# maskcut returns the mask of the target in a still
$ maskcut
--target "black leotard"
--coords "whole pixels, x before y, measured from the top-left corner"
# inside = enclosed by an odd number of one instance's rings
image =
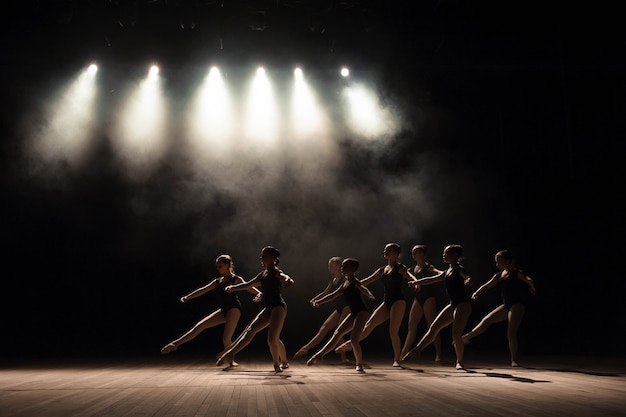
[[[446,273],[445,286],[446,284],[446,290],[450,299],[450,303],[452,307],[456,307],[459,304],[463,302],[470,302],[470,298],[467,294],[465,289],[464,280],[461,274],[462,267],[457,267]]]
[[[414,297],[423,308],[425,301],[429,298],[437,298],[439,294],[439,283],[436,284],[422,285],[419,290],[415,292]],[[418,273],[412,273],[418,279],[429,277],[436,275],[431,269],[432,265],[427,262],[421,269]]]
[[[391,310],[391,306],[397,301],[400,300],[404,300],[402,289],[402,285],[403,277],[399,270],[402,264],[396,264],[389,272],[385,273],[383,268],[383,273],[381,277],[384,287],[384,303],[387,308]]]
[[[218,296],[220,303],[220,309],[223,315],[226,315],[227,311],[233,308],[241,309],[241,305],[237,295],[235,292],[229,293],[225,291],[225,287],[230,285],[234,285],[237,279],[242,277],[234,275],[227,279],[223,277],[219,279],[217,284],[219,291],[217,291]]]
[[[500,285],[500,288],[503,302],[507,311],[515,304],[526,304],[525,298],[529,291],[529,287],[518,278],[518,269],[510,272],[504,280],[502,277],[503,270],[497,274]]]
[[[282,281],[280,278],[280,270],[273,270],[271,271],[262,271],[256,276],[260,278],[261,285],[261,289],[267,312],[269,313],[274,307],[281,306],[286,309],[286,304],[282,296],[281,289],[282,291]]]
[[[354,280],[349,280],[347,284],[344,284],[343,291],[343,297],[345,304],[349,306],[352,316],[353,320],[359,312],[367,310],[362,298],[362,294],[358,286],[361,284]]]

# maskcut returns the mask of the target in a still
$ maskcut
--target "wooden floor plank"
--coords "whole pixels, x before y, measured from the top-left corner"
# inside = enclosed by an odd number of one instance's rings
[[[502,416],[557,416],[584,415],[624,416],[626,408],[626,358],[528,358],[526,368],[513,368],[486,360],[476,361],[465,371],[457,371],[449,364],[438,365],[431,362],[408,363],[401,369],[391,367],[387,358],[373,359],[367,363],[365,375],[356,373],[353,367],[328,362],[309,367],[297,362],[282,373],[275,374],[266,359],[240,359],[240,366],[225,371],[202,359],[181,356],[165,361],[153,358],[149,360],[134,359],[73,364],[70,360],[65,364],[28,366],[4,365],[0,369],[0,415],[4,417],[60,416],[110,417],[131,416],[190,417],[205,416],[313,417],[326,416],[356,417],[373,416]]]

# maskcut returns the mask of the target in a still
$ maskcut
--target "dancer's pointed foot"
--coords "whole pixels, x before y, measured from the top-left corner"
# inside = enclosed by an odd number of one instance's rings
[[[234,362],[233,357],[229,355],[223,354],[218,358],[216,362],[216,366],[220,366],[226,363],[230,364],[230,363]]]
[[[411,350],[402,357],[401,360],[402,362],[407,361],[410,359],[412,359],[419,358],[420,354],[420,353],[414,350]]]
[[[294,359],[299,359],[307,356],[308,354],[308,350],[306,349],[299,349],[294,356]]]
[[[290,366],[291,365],[287,362],[283,363],[280,365],[283,370],[289,368]]]
[[[283,372],[283,371],[280,365],[278,364],[274,364],[274,371],[275,373],[279,373]]]
[[[317,364],[319,362],[320,358],[314,355],[314,356],[311,357],[306,363],[307,366],[311,366]]]
[[[365,372],[363,366],[363,365],[358,364],[357,366],[356,364],[355,370],[360,373],[364,373]]]
[[[160,354],[167,354],[177,350],[177,346],[173,343],[169,343],[163,347],[160,352],[162,353]]]
[[[519,363],[516,361],[512,361],[511,364],[512,367],[520,367]]]
[[[237,367],[240,365],[233,359],[231,359],[230,364],[231,367]]]
[[[401,367],[401,365],[399,361],[395,360],[394,361],[392,365],[394,367]]]
[[[436,355],[435,359],[435,363],[441,363],[443,362],[440,355]]]
[[[350,341],[346,341],[348,342],[345,342],[336,348],[335,351],[337,353],[344,353],[352,350],[352,345]]]
[[[456,370],[465,370],[464,366],[461,362],[457,362],[456,365]]]

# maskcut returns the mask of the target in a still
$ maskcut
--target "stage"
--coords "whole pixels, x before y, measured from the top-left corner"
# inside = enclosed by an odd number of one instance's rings
[[[284,372],[275,375],[268,357],[251,358],[242,351],[238,367],[226,370],[214,366],[210,358],[176,355],[138,359],[69,359],[53,361],[3,363],[0,372],[0,416],[12,416],[251,416],[410,416],[626,416],[626,358],[562,357],[526,357],[520,368],[513,368],[499,358],[474,358],[466,363],[467,371],[455,371],[452,361],[436,364],[424,358],[406,363],[403,368],[393,368],[387,358],[366,358],[364,374],[358,374],[352,366],[338,364],[336,355],[328,355],[322,363],[309,367],[303,362],[293,361]]]

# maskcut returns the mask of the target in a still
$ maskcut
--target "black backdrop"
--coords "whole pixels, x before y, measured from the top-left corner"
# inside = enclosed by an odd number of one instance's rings
[[[292,55],[321,57],[318,67],[325,70],[342,50],[363,68],[374,67],[382,85],[419,127],[419,134],[410,130],[397,133],[380,151],[345,140],[339,144],[337,182],[373,197],[380,191],[371,172],[390,178],[410,176],[415,167],[430,166],[433,180],[426,188],[426,198],[434,201],[438,215],[406,232],[407,221],[384,213],[385,203],[371,208],[376,212],[364,221],[318,213],[319,227],[335,230],[325,237],[285,232],[291,215],[309,208],[322,210],[312,192],[289,204],[280,201],[294,184],[284,175],[271,197],[284,223],[252,230],[245,222],[226,230],[216,226],[230,218],[233,204],[226,192],[194,209],[172,206],[177,191],[191,176],[174,157],[142,184],[127,182],[113,161],[110,149],[104,144],[80,170],[61,163],[56,174],[34,170],[23,147],[24,115],[32,114],[48,88],[73,72],[92,50],[121,66],[137,65],[133,58],[153,44],[148,33],[170,35],[157,49],[171,70],[182,72],[202,59],[191,52],[201,43],[194,34],[137,29],[109,47],[94,35],[88,20],[63,23],[56,14],[27,2],[8,5],[4,14],[2,175],[3,227],[2,356],[6,358],[59,356],[152,355],[216,306],[210,295],[183,305],[177,299],[215,276],[213,262],[219,253],[232,253],[240,273],[248,278],[258,271],[258,250],[269,243],[282,249],[282,266],[298,283],[284,294],[290,307],[283,338],[291,354],[313,335],[330,310],[326,306],[314,311],[307,301],[327,283],[326,260],[333,255],[354,256],[362,261],[361,277],[382,264],[382,247],[390,240],[402,244],[405,263],[411,264],[408,254],[413,243],[427,243],[430,259],[441,268],[440,252],[447,243],[462,243],[466,251],[466,266],[479,284],[494,273],[493,254],[504,247],[513,250],[520,266],[536,279],[538,292],[521,329],[522,352],[540,354],[619,354],[624,348],[624,277],[620,267],[623,251],[622,180],[625,98],[624,44],[609,10],[582,10],[565,3],[542,8],[487,5],[475,9],[452,2],[425,3],[422,17],[410,14],[405,4],[386,8],[368,30],[349,31],[321,39],[289,37],[285,26],[260,38],[233,29],[230,40],[240,48],[228,58],[236,65],[265,53],[277,62]],[[503,324],[474,342],[472,350],[507,353]],[[183,348],[189,352],[218,352],[221,328],[217,327]],[[375,332],[365,349],[391,352],[384,325]],[[476,304],[470,325],[499,301],[496,291]],[[244,293],[243,325],[258,309]],[[264,336],[250,347],[265,353]],[[370,4],[370,20],[377,10]],[[134,205],[141,196],[141,211]],[[371,288],[381,296],[379,284]]]

